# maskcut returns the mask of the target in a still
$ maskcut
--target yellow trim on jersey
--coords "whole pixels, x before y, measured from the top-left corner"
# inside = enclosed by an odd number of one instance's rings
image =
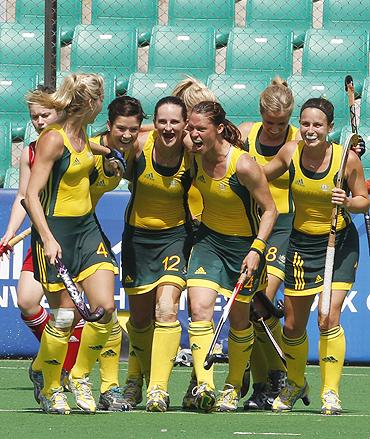
[[[43,284],[47,282],[46,265],[46,261],[45,256],[42,245],[38,242],[36,240],[36,253],[40,275],[40,283],[42,283]]]
[[[276,267],[269,265],[266,266],[267,270],[267,273],[271,275],[273,275],[280,279],[282,281],[284,281],[285,277],[284,271],[279,269]]]
[[[286,288],[283,293],[288,296],[296,296],[294,297],[307,296],[315,295],[323,292],[323,285],[319,286],[304,290],[298,290]],[[332,290],[343,291],[350,291],[352,288],[353,283],[343,282],[333,282],[332,285]]]
[[[173,275],[164,275],[158,280],[150,284],[144,285],[137,287],[125,287],[125,292],[129,295],[136,295],[148,293],[159,285],[163,283],[170,284],[177,286],[182,290],[184,290],[186,285],[186,281],[185,280]]]
[[[91,265],[93,266],[88,267],[84,270],[77,276],[73,278],[74,283],[80,282],[84,280],[99,270],[103,270],[112,271],[116,276],[118,273],[118,268],[109,262],[102,262]],[[49,283],[45,282],[47,283],[42,283],[43,287],[47,289],[51,293],[58,292],[65,289],[64,283]]]
[[[207,288],[211,289],[229,299],[232,295],[232,291],[222,287],[217,283],[213,281],[204,279],[187,279],[187,287],[200,287]],[[250,303],[254,296],[254,292],[253,294],[246,296],[240,294],[236,297],[236,301],[244,303]]]
[[[280,214],[290,213],[294,211],[294,208],[290,200],[289,181],[289,171],[286,171],[283,175],[274,180],[269,182],[269,188],[275,203]],[[262,128],[262,122],[255,122],[252,126],[247,138],[249,147],[249,154],[262,166],[264,166],[270,162],[276,155],[266,156],[262,155],[257,149],[257,138],[261,128]],[[287,137],[285,142],[287,142],[295,139],[298,130],[299,129],[291,125],[289,125]]]

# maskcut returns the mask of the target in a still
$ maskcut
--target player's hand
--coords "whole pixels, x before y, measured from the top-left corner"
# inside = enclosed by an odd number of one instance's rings
[[[351,149],[361,158],[364,153],[365,153],[366,149],[366,145],[365,141],[362,136],[358,135],[358,143],[357,145],[352,147]]]
[[[246,268],[247,268],[246,274],[248,279],[249,278],[255,274],[258,269],[260,261],[260,256],[257,252],[253,251],[250,251],[246,256],[243,261],[241,268],[241,272],[242,271]]]
[[[343,189],[339,188],[334,188],[332,191],[332,203],[338,206],[343,207],[347,207],[348,205],[348,198],[346,193]]]
[[[56,257],[61,258],[62,256],[62,250],[58,242],[53,238],[49,238],[49,239],[44,242],[43,241],[44,253],[45,255],[49,261],[50,265],[55,265],[55,261]]]
[[[112,165],[115,170],[115,174],[119,173],[121,175],[117,175],[122,177],[126,171],[127,167],[127,163],[125,158],[123,154],[119,151],[116,149],[112,149],[109,154],[108,153],[105,157]]]
[[[3,259],[4,254],[9,260],[10,255],[11,251],[12,253],[13,251],[10,246],[7,248],[8,243],[15,235],[15,233],[7,231],[4,235],[0,240],[0,260],[4,260]]]

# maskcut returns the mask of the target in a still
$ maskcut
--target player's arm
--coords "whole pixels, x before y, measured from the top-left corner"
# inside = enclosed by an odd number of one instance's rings
[[[110,149],[107,147],[91,141],[92,140],[89,140],[90,148],[94,155],[102,155],[104,156],[110,153]]]
[[[288,169],[290,165],[293,154],[297,146],[298,142],[296,141],[290,141],[285,144],[279,151],[273,159],[263,167],[263,171],[268,181],[274,180],[284,174]]]
[[[0,241],[0,244],[6,245],[10,239],[14,237],[17,231],[22,224],[25,218],[26,213],[22,206],[21,207],[20,201],[25,197],[26,191],[30,177],[29,148],[27,147],[23,149],[20,159],[19,172],[19,186],[17,194],[13,204],[9,221],[6,232]]]
[[[30,215],[43,243],[45,256],[49,259],[51,264],[54,264],[56,256],[61,257],[61,248],[52,234],[47,224],[43,209],[40,202],[39,196],[47,182],[55,162],[62,156],[64,148],[64,144],[62,136],[58,133],[54,131],[49,131],[40,137],[38,141],[35,159],[31,172],[29,184],[26,193],[25,199]]]
[[[340,206],[344,206],[350,213],[366,213],[370,206],[362,165],[360,160],[354,151],[349,151],[349,154],[346,167],[346,180],[352,196],[347,196],[346,192],[342,189],[338,188],[334,188],[332,192],[332,203]]]
[[[241,134],[241,137],[244,144],[247,140],[249,134],[253,125],[253,123],[251,122],[242,122],[238,127],[239,130]]]
[[[274,227],[278,214],[274,201],[270,192],[267,180],[262,169],[248,154],[244,154],[238,161],[237,166],[237,177],[241,184],[246,187],[259,206],[262,212],[259,228],[256,239],[256,245],[262,254],[265,249],[267,241]],[[257,270],[260,260],[260,253],[257,251],[250,251],[244,260],[242,265],[248,267],[248,271],[247,275],[250,276]]]

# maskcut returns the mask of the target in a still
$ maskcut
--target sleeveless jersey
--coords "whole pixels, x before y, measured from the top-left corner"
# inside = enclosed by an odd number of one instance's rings
[[[218,179],[209,177],[202,167],[202,157],[199,155],[195,155],[196,173],[195,183],[202,196],[204,207],[202,215],[202,222],[209,228],[221,234],[236,236],[244,236],[248,237],[257,235],[260,218],[258,211],[258,206],[247,189],[239,183],[236,173],[236,166],[239,159],[246,152],[235,147],[231,146],[228,156],[228,163],[226,172],[224,177]]]
[[[92,209],[94,210],[99,200],[103,195],[104,193],[109,192],[113,190],[120,184],[121,178],[114,175],[110,176],[105,173],[104,166],[104,157],[100,155],[95,155],[95,165],[93,170],[90,176],[90,193],[92,205]],[[89,139],[94,143],[102,145],[102,135]]]
[[[333,206],[331,202],[332,190],[335,186],[338,171],[340,166],[343,146],[333,143],[332,146],[332,157],[328,168],[325,172],[315,173],[303,168],[301,160],[304,142],[300,141],[294,153],[291,164],[292,171],[291,176],[291,188],[295,206],[294,229],[310,235],[316,235],[327,234],[330,232],[331,216]],[[338,217],[337,230],[343,229],[351,222],[351,218],[348,212],[344,209],[340,209]]]
[[[132,193],[125,215],[126,223],[136,227],[157,230],[171,228],[182,225],[190,219],[188,203],[188,192],[191,184],[190,169],[190,160],[188,154],[184,153],[181,161],[172,175],[164,175],[166,168],[159,166],[153,162],[153,148],[157,135],[156,131],[151,131],[148,136],[141,154],[134,163]],[[159,168],[164,169],[159,173]]]
[[[39,138],[51,130],[56,131],[62,135],[64,142],[64,150],[62,155],[54,164],[46,185],[40,197],[40,200],[46,216],[67,217],[76,217],[83,216],[89,213],[92,209],[90,194],[90,184],[89,177],[94,165],[94,156],[90,148],[87,136],[85,135],[85,144],[82,152],[76,152],[69,141],[66,134],[61,126],[54,124],[44,129]]]
[[[263,166],[270,162],[275,156],[283,145],[274,147],[261,145],[259,141],[259,136],[262,129],[262,123],[258,122],[253,124],[248,136],[249,154],[262,166]],[[276,179],[269,182],[269,187],[273,198],[279,213],[281,214],[292,213],[294,210],[291,193],[289,187],[289,170],[283,174],[283,175]],[[284,143],[294,139],[298,130],[296,127],[289,125],[287,136]]]

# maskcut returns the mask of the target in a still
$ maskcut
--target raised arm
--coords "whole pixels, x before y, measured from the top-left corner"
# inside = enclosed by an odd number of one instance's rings
[[[290,141],[285,144],[279,151],[277,155],[267,164],[263,167],[263,171],[268,181],[274,180],[284,174],[288,169],[290,165],[293,154],[297,146],[298,142],[296,141]]]
[[[50,131],[39,137],[35,159],[31,172],[29,184],[26,193],[25,201],[30,213],[33,222],[39,234],[44,246],[44,252],[51,264],[54,264],[56,256],[61,257],[61,248],[52,234],[47,224],[43,209],[40,202],[39,196],[47,182],[55,162],[62,156],[64,148],[63,137],[58,133]]]

